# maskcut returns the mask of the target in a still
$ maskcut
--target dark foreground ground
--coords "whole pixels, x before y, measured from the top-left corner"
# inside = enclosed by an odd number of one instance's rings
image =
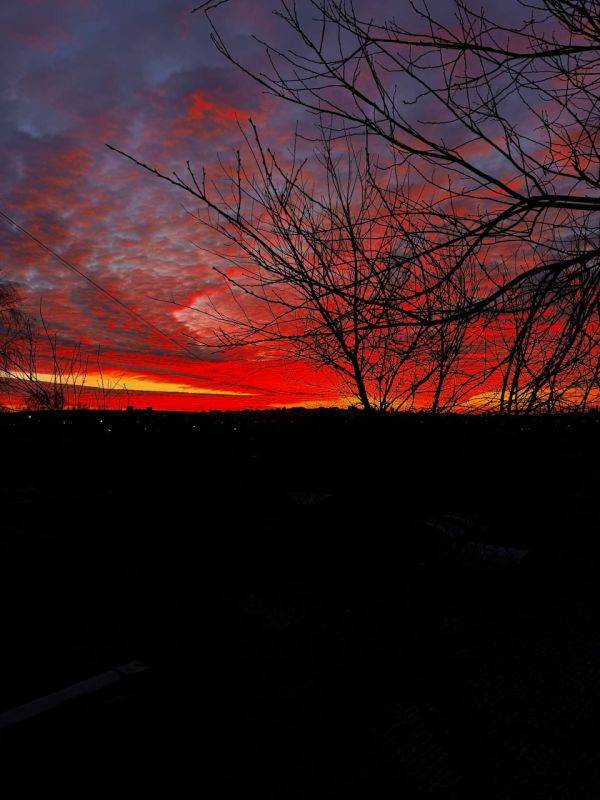
[[[600,415],[507,419],[407,415],[369,419],[353,413],[290,411],[240,414],[80,413],[0,415],[3,477],[0,486],[2,629],[0,712],[135,660],[149,667],[115,684],[0,732],[3,767],[20,763],[62,783],[83,767],[88,787],[106,778],[118,797],[125,789],[175,798],[200,791],[223,798],[429,798],[600,798],[600,513],[598,508]]]

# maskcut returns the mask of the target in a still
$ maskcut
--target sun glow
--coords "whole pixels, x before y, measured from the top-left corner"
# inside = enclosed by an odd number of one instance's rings
[[[206,395],[250,397],[253,393],[216,388],[200,387],[185,383],[180,383],[169,381],[159,381],[136,374],[120,373],[117,377],[98,373],[89,373],[85,375],[68,375],[56,376],[51,373],[39,373],[36,378],[43,382],[53,383],[59,381],[66,386],[75,386],[113,390],[153,392],[158,393],[181,393],[199,395]]]

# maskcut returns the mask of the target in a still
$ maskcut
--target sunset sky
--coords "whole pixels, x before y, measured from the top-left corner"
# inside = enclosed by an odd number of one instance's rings
[[[211,42],[209,24],[202,13],[191,14],[195,2],[170,0],[10,0],[0,4],[0,146],[4,155],[0,176],[0,209],[139,316],[132,315],[0,219],[0,280],[14,284],[32,316],[41,313],[65,354],[80,342],[93,355],[88,366],[88,386],[106,383],[135,392],[133,404],[175,409],[252,408],[300,405],[348,405],[349,397],[329,372],[261,348],[222,352],[196,344],[210,334],[211,322],[201,312],[228,297],[222,277],[213,269],[224,265],[214,254],[224,245],[194,218],[192,198],[106,148],[108,143],[167,174],[184,172],[188,159],[197,172],[205,167],[210,178],[243,141],[240,129],[252,116],[263,142],[279,154],[288,151],[297,125],[305,133],[311,123],[299,107],[267,95],[258,84],[226,61]],[[298,46],[294,36],[273,11],[279,0],[229,0],[216,8],[215,19],[234,55],[254,72],[269,71],[262,48],[253,35],[284,50]],[[464,153],[509,182],[511,171],[493,149],[467,137]],[[513,23],[526,13],[516,0],[501,4],[488,0],[482,5],[498,19]],[[409,14],[410,4],[386,0],[376,3],[377,19]],[[453,26],[454,6],[447,0],[435,4],[435,16]],[[481,341],[469,342],[469,374],[479,370]],[[521,258],[500,243],[494,254],[500,258]],[[403,113],[430,113],[412,99]],[[376,8],[367,0],[359,0],[356,7],[370,13]],[[40,365],[42,375],[52,370],[48,363]],[[513,98],[508,111],[518,113]],[[439,122],[433,110],[431,123]]]
[[[0,177],[0,206],[17,221],[154,324],[183,343],[203,325],[199,315],[163,301],[199,306],[205,297],[221,290],[210,257],[196,247],[206,245],[206,232],[185,213],[181,195],[106,149],[107,141],[168,171],[184,167],[186,159],[210,169],[218,153],[227,153],[240,139],[237,122],[252,116],[275,147],[287,145],[299,111],[261,94],[257,86],[230,67],[211,45],[204,16],[190,13],[193,3],[168,0],[11,0],[0,5],[0,62],[3,79],[0,94],[0,145],[4,157]],[[0,276],[16,285],[32,314],[42,306],[45,319],[65,349],[80,341],[93,349],[100,345],[102,374],[134,390],[162,390],[167,393],[138,400],[157,407],[208,408],[330,403],[338,399],[328,374],[300,365],[267,360],[259,353],[218,354],[195,347],[186,351],[143,326],[35,245],[1,223],[0,228]],[[272,38],[282,31],[270,12],[274,3],[257,0],[234,0],[230,10],[220,14],[237,52],[259,64],[260,51],[250,39],[251,32]],[[89,368],[89,383],[97,380],[95,365]]]

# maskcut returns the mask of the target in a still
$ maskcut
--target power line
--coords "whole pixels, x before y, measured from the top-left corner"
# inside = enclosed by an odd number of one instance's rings
[[[8,214],[0,208],[0,216],[7,223],[35,243],[39,247],[59,261],[65,267],[86,281],[98,291],[124,310],[133,318],[141,322],[154,332],[166,339],[179,350],[186,353],[196,359],[198,358],[197,354],[191,349],[168,333],[150,321],[141,314],[130,307],[75,264],[65,258],[44,242],[18,223]],[[279,393],[275,390],[267,390],[262,387],[242,387],[228,382],[224,384],[239,389],[250,388],[254,391],[265,392],[270,391],[274,394]]]
[[[13,227],[33,242],[39,247],[59,261],[65,267],[86,281],[98,291],[124,310],[133,318],[141,322],[154,332],[166,339],[178,349],[197,359],[197,354],[191,349],[150,321],[141,314],[130,307],[75,264],[64,257],[13,219],[10,215],[0,208],[0,215],[6,223]],[[250,388],[254,391],[275,394],[282,394],[283,392],[262,387],[244,387],[228,382],[224,385],[233,386],[237,389],[244,388]]]
[[[0,207],[0,215],[5,221],[56,259],[64,266],[85,280],[99,292],[107,297],[114,303],[124,310],[132,317],[141,322],[154,332],[166,339],[178,348],[195,357],[195,353],[168,333],[150,321],[141,314],[130,307],[75,264],[65,258],[44,242],[18,223],[4,211]]]

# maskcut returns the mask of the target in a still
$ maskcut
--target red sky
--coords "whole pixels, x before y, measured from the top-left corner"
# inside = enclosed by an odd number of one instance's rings
[[[181,205],[184,198],[104,148],[107,141],[167,170],[184,168],[186,159],[210,169],[219,153],[228,153],[239,139],[238,121],[245,122],[249,115],[268,131],[271,144],[286,144],[298,111],[277,105],[225,63],[209,42],[206,21],[199,15],[189,15],[193,4],[168,0],[25,0],[0,6],[0,64],[4,80],[0,98],[0,146],[5,156],[0,176],[0,204],[12,217],[136,311],[188,348],[179,347],[143,326],[39,248],[6,227],[0,226],[0,276],[18,287],[27,309],[35,315],[41,302],[47,325],[57,333],[64,353],[81,340],[93,353],[98,346],[103,377],[135,391],[164,390],[142,402],[160,408],[232,408],[333,402],[337,397],[328,374],[305,366],[266,360],[264,353],[221,354],[189,344],[205,323],[199,313],[185,312],[168,301],[194,306],[223,289],[212,268],[216,262],[197,248],[215,245]],[[251,51],[250,32],[271,33],[274,23],[267,4],[254,0],[237,0],[227,31],[243,53]],[[88,371],[91,384],[98,380],[95,354]]]
[[[90,351],[89,384],[106,381],[135,393],[135,404],[166,408],[236,408],[347,403],[327,371],[278,359],[263,351],[218,352],[192,343],[208,326],[201,313],[181,307],[205,308],[209,299],[223,297],[224,284],[213,268],[222,264],[206,250],[218,250],[222,244],[190,217],[184,195],[105,148],[107,142],[166,172],[184,172],[188,158],[196,169],[217,170],[219,156],[230,154],[242,140],[238,125],[252,116],[269,146],[281,152],[289,146],[296,123],[306,125],[297,107],[276,101],[222,58],[211,43],[205,17],[189,14],[194,3],[176,0],[21,0],[0,4],[0,147],[4,155],[0,178],[0,208],[168,336],[149,329],[27,239],[0,223],[0,278],[17,285],[27,310],[36,315],[41,305],[48,327],[57,333],[60,351],[67,354],[79,341]],[[221,26],[237,56],[259,71],[264,57],[252,34],[286,47],[286,30],[271,12],[277,0],[234,0],[220,11]],[[381,0],[376,9],[383,16],[399,9],[396,0]],[[510,14],[510,4],[484,3],[498,14]],[[448,10],[449,3],[435,3],[436,15]],[[472,144],[470,157],[488,158]]]

